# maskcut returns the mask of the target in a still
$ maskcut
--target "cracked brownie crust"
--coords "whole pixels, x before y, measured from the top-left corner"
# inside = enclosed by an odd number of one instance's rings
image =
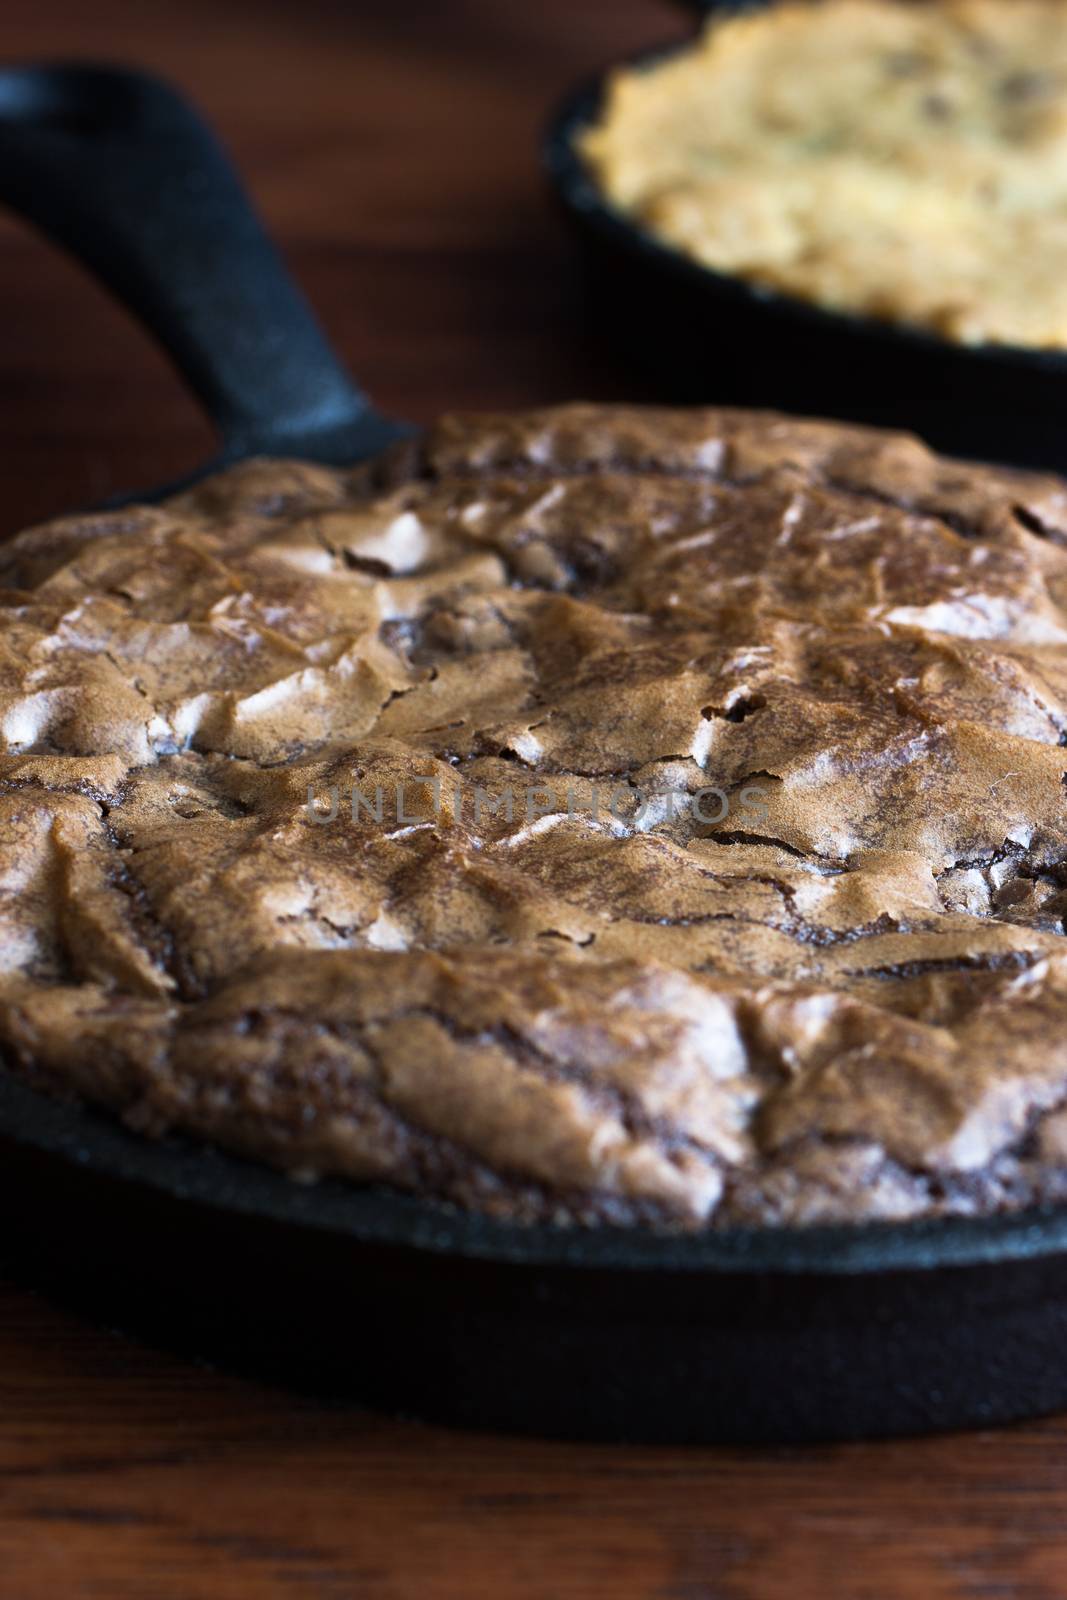
[[[298,1172],[377,1180],[517,1218],[711,1226],[989,1212],[1067,1195],[1067,495],[1060,480],[942,461],[909,437],[754,413],[575,407],[512,416],[445,419],[425,440],[348,474],[284,462],[243,465],[160,507],[72,518],[24,534],[1,550],[0,1039],[7,1062],[36,1083],[115,1107],[136,1129],[197,1135]]]

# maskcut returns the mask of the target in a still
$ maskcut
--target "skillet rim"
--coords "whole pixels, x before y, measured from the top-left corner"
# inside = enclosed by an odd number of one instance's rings
[[[508,1222],[378,1186],[361,1186],[334,1178],[303,1186],[275,1169],[185,1137],[156,1140],[129,1131],[114,1113],[78,1101],[54,1099],[0,1064],[0,1152],[11,1146],[65,1165],[70,1172],[152,1190],[163,1197],[269,1224],[296,1227],[361,1246],[492,1267],[754,1278],[761,1276],[838,1278],[1027,1262],[1067,1253],[1067,1203],[1040,1205],[984,1217],[948,1216],[897,1222],[865,1222],[830,1226],[709,1229],[695,1233],[609,1225],[588,1227]]]

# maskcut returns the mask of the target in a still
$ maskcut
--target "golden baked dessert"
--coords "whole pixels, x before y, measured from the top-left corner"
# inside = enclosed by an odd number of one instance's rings
[[[1067,488],[1059,479],[944,461],[910,437],[763,414],[574,406],[517,415],[445,418],[424,440],[350,472],[266,461],[234,468],[160,507],[74,517],[25,533],[2,549],[0,1041],[6,1063],[34,1083],[111,1106],[146,1134],[176,1130],[263,1158],[295,1173],[380,1181],[509,1217],[701,1226],[982,1213],[1067,1194]]]
[[[1067,348],[1067,4],[1062,0],[791,0],[753,12],[711,20],[701,42],[655,65],[616,72],[597,123],[579,142],[607,197],[657,236],[709,267],[831,308],[915,325],[957,342]]]

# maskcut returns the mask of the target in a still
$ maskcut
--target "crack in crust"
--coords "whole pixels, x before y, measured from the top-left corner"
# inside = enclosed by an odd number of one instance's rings
[[[1067,491],[1057,479],[945,462],[908,437],[749,413],[572,407],[512,417],[446,418],[425,441],[348,473],[267,461],[231,470],[161,508],[65,520],[22,535],[0,552],[0,1047],[36,1080],[112,1105],[145,1132],[186,1131],[295,1170],[384,1181],[513,1217],[693,1226],[988,1211],[1067,1191],[1067,756]],[[728,800],[717,823],[689,802],[711,787]]]

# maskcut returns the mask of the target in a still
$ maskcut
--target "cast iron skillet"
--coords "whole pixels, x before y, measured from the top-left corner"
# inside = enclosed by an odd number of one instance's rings
[[[666,399],[754,405],[912,429],[938,448],[967,457],[1067,470],[1067,354],[1006,346],[962,347],[923,332],[855,315],[827,311],[790,296],[767,291],[699,264],[644,230],[607,202],[574,141],[600,114],[607,74],[578,87],[557,109],[546,133],[544,157],[551,182],[581,243],[590,280],[589,315],[614,345],[624,342],[638,361],[652,370]],[[756,9],[774,1],[691,0],[686,8],[700,14]],[[627,65],[654,64],[687,45],[646,52]]]
[[[0,1068],[0,1189],[7,1206],[4,1254],[35,1281],[181,1348],[396,1409],[469,1425],[591,1437],[682,1441],[800,1439],[880,1434],[1000,1421],[1067,1405],[1067,1210],[1035,1212],[987,1221],[665,1236],[642,1230],[520,1228],[379,1190],[326,1183],[311,1189],[217,1151],[139,1138],[95,1110],[49,1100]],[[220,151],[189,109],[165,86],[130,73],[69,67],[0,73],[0,196],[75,251],[160,337],[220,427],[226,461],[258,450],[349,462],[372,452],[400,431],[372,410],[338,365],[254,217]]]

